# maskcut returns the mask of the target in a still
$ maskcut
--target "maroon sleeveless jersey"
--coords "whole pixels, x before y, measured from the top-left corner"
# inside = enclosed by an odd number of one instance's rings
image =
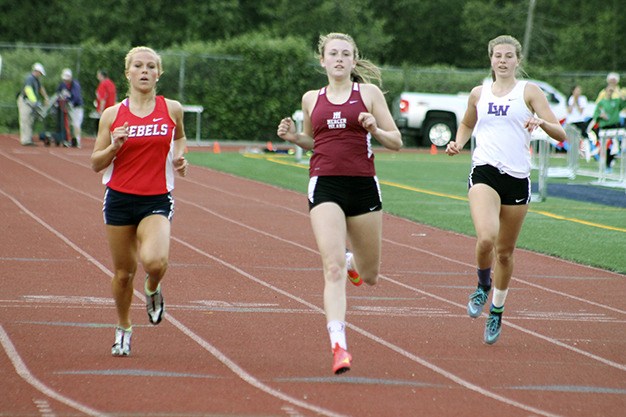
[[[361,125],[358,121],[359,113],[368,111],[361,97],[359,84],[354,82],[351,94],[348,100],[341,104],[333,104],[326,97],[326,86],[320,90],[317,101],[311,113],[314,143],[313,154],[310,161],[310,176],[375,176],[374,157],[371,146],[371,135]]]

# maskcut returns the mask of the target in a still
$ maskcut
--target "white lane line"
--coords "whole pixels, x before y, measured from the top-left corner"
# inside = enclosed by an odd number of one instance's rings
[[[18,375],[29,384],[42,393],[47,396],[74,409],[82,412],[88,415],[98,417],[104,417],[108,415],[71,399],[48,387],[33,375],[21,358],[12,342],[2,326],[0,324],[0,341],[7,355],[11,361]]]
[[[242,379],[251,385],[275,397],[294,405],[326,416],[337,417],[342,415],[289,396],[266,385],[247,372],[212,345],[200,337],[170,314],[164,317],[185,334],[210,353]],[[364,330],[348,323],[347,325],[356,331],[411,360],[420,364],[468,389],[506,404],[547,417],[558,417],[558,415],[526,405],[494,393],[463,379]],[[257,283],[309,307],[320,314],[324,314],[322,309],[315,305],[310,303],[303,299],[259,279],[233,265],[222,260],[176,237],[172,237],[172,239],[194,251],[211,259]],[[34,214],[13,197],[0,189],[0,192],[12,201],[22,210],[55,235],[105,272],[107,276],[112,277],[113,273],[58,231]],[[135,289],[134,295],[145,302],[145,296]],[[291,241],[260,231],[264,234],[286,242]]]
[[[545,341],[613,367],[622,370],[626,370],[626,365],[615,362],[566,344],[558,340],[511,323],[507,320],[503,320],[508,326]],[[199,209],[223,220],[265,236],[270,237],[284,243],[301,248],[313,253],[319,253],[315,250],[298,243],[248,225],[220,214],[212,210],[195,203],[177,197],[177,200],[182,201]],[[467,305],[457,303],[453,301],[419,289],[381,274],[380,277],[396,285],[420,294],[465,310]],[[420,251],[445,260],[456,263],[465,264],[465,263],[428,251],[420,250]],[[191,248],[193,247],[180,239],[176,239],[178,242]],[[221,259],[208,255],[214,260],[221,263]],[[408,245],[398,244],[398,245],[409,248],[414,248]],[[262,281],[254,279],[261,284]],[[597,304],[590,301],[590,304]],[[620,312],[621,310],[614,309]]]
[[[373,341],[378,343],[407,358],[456,383],[465,388],[508,405],[536,414],[547,417],[556,417],[557,415],[516,401],[490,391],[472,383],[433,364],[357,326],[347,323],[348,327]],[[260,285],[302,304],[323,315],[324,313],[323,309],[299,297],[258,278],[235,266],[188,243],[177,238],[172,238],[177,242],[195,252],[206,257],[219,264],[236,272]]]
[[[626,314],[626,310],[620,309],[553,289],[513,276],[512,280],[534,288],[568,298],[600,308],[605,309],[621,314]],[[186,181],[198,186],[242,199],[264,204],[268,206],[302,215],[304,217],[308,217],[308,213],[296,210],[276,204],[218,188],[189,178],[185,178]],[[442,259],[449,262],[472,268],[476,267],[472,264],[451,258],[426,250],[391,240],[383,237],[383,241],[395,245],[423,253],[424,254]],[[588,268],[608,273],[622,279],[623,275],[611,271],[607,271],[593,267],[586,267]],[[203,207],[196,204],[178,197],[176,199],[198,207]],[[225,220],[226,218],[213,211],[207,210],[212,214]],[[398,219],[411,223],[409,220],[395,216],[391,216]],[[571,264],[576,264],[570,261],[559,259],[559,261]],[[554,258],[544,254],[535,254],[543,257]],[[282,192],[291,192],[293,191],[276,188]],[[242,180],[254,182],[254,180],[246,179]],[[231,174],[223,174],[230,176],[235,177]],[[318,253],[314,249],[313,252]],[[260,184],[267,185],[265,183]],[[253,230],[257,229],[249,228]]]
[[[241,379],[258,389],[272,396],[295,406],[312,411],[321,415],[332,417],[345,417],[343,415],[287,395],[261,382],[242,368],[212,345],[197,335],[190,329],[184,325],[170,314],[168,314],[164,317],[181,331],[210,353],[232,371]],[[13,197],[7,194],[4,190],[0,189],[0,193],[4,195],[16,204],[19,208],[65,243],[103,271],[108,277],[112,277],[113,273],[93,257],[72,242],[65,236],[25,207],[17,200]],[[145,295],[135,289],[133,294],[145,303]],[[44,393],[47,395],[56,393],[48,388]]]
[[[312,249],[294,242],[282,238],[251,227],[224,217],[216,213],[201,206],[197,205],[196,206],[206,211],[210,212],[218,217],[225,219],[231,222],[236,223],[243,227],[245,227],[249,229],[257,231],[257,232],[267,236],[270,236],[281,241],[290,243],[291,244],[301,248],[312,252],[316,252],[316,251]],[[549,415],[544,412],[540,410],[534,410],[534,408],[530,407],[531,408],[525,408],[523,409],[529,410],[533,410],[533,411],[543,415]],[[405,356],[409,358],[418,358],[407,351],[405,355],[403,356]],[[176,240],[180,243],[189,246],[187,243],[179,239],[174,239]],[[423,292],[419,291],[425,295],[431,296],[436,298],[440,298],[428,293]],[[488,396],[494,395],[499,398],[501,398],[500,397],[485,390],[485,393],[488,393],[492,395],[484,394]],[[550,338],[541,337],[545,339],[543,340],[557,342]],[[456,381],[455,378],[464,381],[454,375],[450,374],[453,378],[450,378]],[[437,369],[441,369],[426,361],[423,362],[426,363],[436,368]],[[457,306],[459,305],[455,303],[447,300],[444,300],[447,302]],[[358,331],[366,332],[362,334],[370,334],[364,330],[360,329]],[[292,295],[290,295],[292,294],[285,293],[285,295],[291,297],[296,297]],[[139,298],[143,298],[143,294],[139,294],[135,293],[137,294]],[[217,262],[221,262],[222,261],[216,258],[212,258]],[[572,349],[566,345],[562,344],[559,345],[564,347]],[[398,353],[405,352],[401,349],[396,347],[398,349],[399,349]],[[538,335],[536,333],[532,332],[528,334]],[[511,401],[506,398],[501,397],[506,401]],[[528,407],[526,406],[520,403],[520,406],[524,407]],[[472,384],[468,382],[469,385],[468,388],[473,385]],[[476,387],[477,389],[482,390],[482,388],[478,387]],[[187,202],[190,204],[195,205],[195,203],[193,203]],[[389,342],[384,341],[383,345]],[[67,185],[61,183],[59,183],[65,186]],[[258,281],[256,282],[262,283],[262,281]],[[445,370],[441,370],[442,372],[446,372]],[[304,300],[301,301],[307,304]],[[371,335],[375,338],[377,336]],[[179,198],[177,198],[180,200],[185,201]],[[391,283],[394,280],[390,280]],[[394,346],[390,344],[389,344],[389,346]],[[237,268],[235,267],[233,266],[233,268]],[[278,289],[276,288],[276,290],[280,290]],[[460,307],[464,308],[464,306]],[[282,290],[278,291],[281,292]],[[256,278],[253,279],[256,280]],[[67,187],[70,188],[72,187]],[[261,284],[264,285],[266,284]],[[357,329],[356,327],[355,330]],[[494,398],[496,397],[491,397]]]
[[[273,203],[244,195],[225,190],[188,178],[180,178],[180,179],[197,186],[208,189],[245,200],[251,201],[282,210],[301,215],[308,218],[308,213],[300,210],[296,210]],[[600,308],[605,309],[621,314],[626,314],[626,310],[620,309],[553,289],[513,276],[512,280],[534,288],[568,298]],[[391,240],[383,237],[383,241],[428,255],[471,268],[476,267],[473,264],[444,256],[440,254]],[[227,217],[222,216],[215,212],[177,196],[176,199],[191,205],[204,209],[217,217],[230,221]],[[94,197],[53,178],[48,178],[65,187],[91,198],[95,198]],[[80,166],[90,169],[88,165],[77,162],[53,153],[53,155],[63,160],[68,161]],[[11,159],[32,170],[46,177],[46,174],[29,165],[17,160]],[[611,271],[607,271],[592,267],[587,268],[596,270],[623,278],[623,275]],[[280,192],[289,192],[301,196],[294,191],[282,189],[274,186],[259,182],[263,185],[275,188]],[[258,182],[253,180],[237,177],[231,174],[223,173],[221,174],[249,182]],[[294,242],[289,242],[306,250],[316,253],[318,252],[309,248],[306,248]],[[394,216],[392,216],[400,220],[412,223],[410,220]],[[572,265],[576,263],[570,261],[559,259],[559,261],[568,263]],[[543,254],[535,254],[544,257],[553,258],[553,257]],[[201,167],[193,167],[198,169],[211,170]],[[0,151],[0,155],[7,156],[4,152]],[[249,227],[249,229],[260,232],[259,230]],[[266,234],[266,235],[276,237],[272,235]],[[516,249],[520,251],[523,249]]]
[[[538,289],[564,297],[592,305],[596,307],[609,310],[621,314],[626,314],[626,310],[615,308],[604,304],[589,300],[543,286],[516,277],[512,277],[513,280]],[[448,262],[462,265],[474,269],[475,265],[462,261],[457,260],[437,253],[419,248],[412,245],[408,245],[384,238],[383,241],[398,246],[437,258],[441,259]],[[616,273],[609,271],[604,271],[614,275],[624,277]]]
[[[508,326],[522,332],[563,348],[592,359],[614,368],[624,371],[626,371],[626,365],[612,361],[594,354],[564,343],[556,339],[546,336],[510,322],[509,320],[503,320],[501,321]],[[466,305],[457,303],[430,293],[424,291],[414,287],[381,275],[381,277],[404,288],[415,292],[419,294],[433,298],[444,303],[450,304],[465,309]],[[485,312],[482,316],[486,316]]]

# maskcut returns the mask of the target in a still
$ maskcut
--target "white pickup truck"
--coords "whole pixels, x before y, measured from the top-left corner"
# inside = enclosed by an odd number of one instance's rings
[[[442,146],[454,138],[457,128],[461,121],[466,110],[469,92],[455,94],[443,94],[403,92],[393,101],[392,112],[396,124],[402,133],[408,140],[404,139],[407,145],[426,146],[435,145]],[[564,121],[567,114],[567,97],[548,83],[536,80],[529,80],[538,85],[545,93],[549,103],[558,120]],[[594,103],[590,101],[585,113],[591,118],[595,107]],[[492,81],[489,77],[484,82],[488,84]]]

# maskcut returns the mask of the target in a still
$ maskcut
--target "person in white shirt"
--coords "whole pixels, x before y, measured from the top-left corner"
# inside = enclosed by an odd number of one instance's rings
[[[590,119],[585,114],[585,110],[588,104],[588,100],[586,96],[582,94],[582,89],[580,85],[575,85],[572,90],[570,97],[568,98],[566,123],[576,126],[580,131],[583,137],[587,138],[587,125]]]
[[[472,166],[468,181],[470,210],[477,237],[475,252],[477,265],[478,285],[476,291],[470,295],[467,310],[470,317],[475,318],[479,317],[488,298],[492,283],[491,274],[493,265],[493,279],[495,288],[484,334],[484,342],[491,345],[498,340],[501,332],[502,315],[514,264],[514,251],[528,208],[531,196],[530,165],[530,134],[539,127],[548,135],[560,142],[566,140],[566,134],[550,107],[544,93],[536,84],[516,79],[522,56],[521,45],[516,39],[508,35],[502,35],[491,40],[488,45],[493,81],[473,88],[468,99],[467,110],[456,134],[455,140],[448,143],[446,153],[451,156],[458,154],[474,133],[476,140],[476,146],[472,156]]]

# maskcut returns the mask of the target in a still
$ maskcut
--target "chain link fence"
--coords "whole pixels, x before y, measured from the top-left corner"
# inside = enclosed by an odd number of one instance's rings
[[[159,93],[177,100],[195,110],[186,115],[187,137],[205,140],[220,139],[244,139],[248,131],[237,128],[246,122],[246,112],[264,111],[263,118],[272,120],[255,130],[259,137],[245,139],[268,140],[262,136],[275,135],[275,122],[297,110],[301,94],[307,89],[318,88],[327,82],[316,61],[310,60],[310,68],[301,71],[307,76],[296,75],[296,79],[306,79],[300,82],[277,78],[273,80],[274,85],[268,85],[267,77],[257,77],[253,74],[244,83],[236,77],[236,72],[249,71],[250,57],[215,55],[177,50],[159,51],[163,61],[164,72],[159,83]],[[62,68],[70,68],[82,87],[86,116],[92,111],[97,83],[96,70],[104,67],[118,88],[118,99],[125,97],[127,86],[124,76],[124,57],[129,48],[125,45],[87,46],[6,43],[0,42],[0,131],[15,132],[18,128],[18,116],[15,98],[34,62],[42,62],[48,75],[41,80],[50,94],[60,85]],[[488,69],[473,70],[459,69],[442,66],[423,68],[405,67],[383,67],[383,88],[390,106],[401,91],[415,91],[439,93],[455,93],[469,90],[489,74]],[[556,86],[567,96],[573,83],[581,84],[590,100],[604,87],[606,72],[566,73],[535,72],[531,78],[543,79]],[[98,121],[86,117],[83,127],[86,135],[95,134]],[[274,70],[267,65],[286,65],[283,59],[274,64],[258,62],[259,70],[278,74],[283,68]],[[198,105],[204,110],[198,116]],[[251,105],[259,107],[252,110]]]

